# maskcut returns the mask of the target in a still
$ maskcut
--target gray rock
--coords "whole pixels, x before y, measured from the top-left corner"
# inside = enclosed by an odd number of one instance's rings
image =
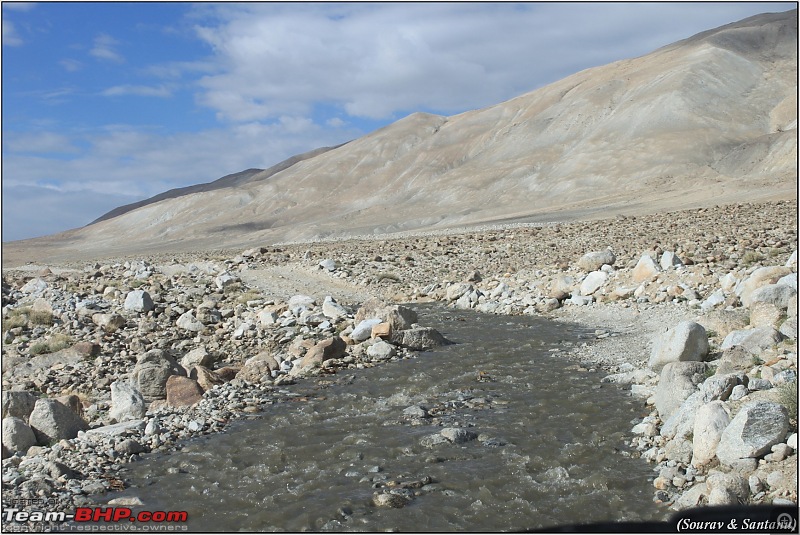
[[[4,379],[13,380],[31,376],[42,370],[46,370],[57,364],[63,366],[76,364],[84,359],[84,356],[73,348],[68,348],[57,352],[39,355],[15,366],[11,369],[4,373]]]
[[[734,473],[725,473],[714,470],[709,473],[706,479],[706,483],[708,491],[708,505],[739,505],[746,502],[749,495],[749,484],[741,475]]]
[[[233,284],[239,280],[239,278],[233,275],[226,270],[219,275],[215,279],[215,284],[218,289],[222,289]]]
[[[20,290],[22,293],[34,295],[40,294],[49,287],[47,282],[39,278],[35,278],[27,282]]]
[[[149,293],[143,290],[133,290],[127,294],[124,304],[124,309],[130,311],[141,313],[146,313],[154,309],[155,305]]]
[[[390,324],[392,330],[395,331],[409,329],[418,321],[418,316],[415,311],[401,305],[395,305],[388,308],[382,319]]]
[[[387,360],[396,355],[396,349],[390,344],[384,341],[379,341],[367,348],[367,355],[375,359],[382,360]]]
[[[325,316],[329,318],[334,319],[347,316],[348,312],[346,308],[340,304],[335,301],[331,296],[326,296],[323,302],[322,307],[322,312]]]
[[[728,374],[726,375],[716,375],[708,378],[702,385],[701,389],[703,393],[703,398],[704,402],[709,402],[715,400],[727,400],[733,389],[738,383],[738,377],[734,374]]]
[[[713,292],[701,303],[700,307],[702,311],[707,311],[725,302],[725,294],[722,289],[718,289]]]
[[[757,269],[745,280],[735,290],[744,306],[749,307],[751,303],[752,294],[760,287],[777,282],[782,277],[792,273],[792,269],[788,267],[772,266],[762,267]]]
[[[731,401],[736,401],[746,396],[748,392],[747,388],[743,385],[736,385],[732,390],[730,395],[728,399]]]
[[[118,423],[90,429],[82,433],[83,434],[89,436],[96,435],[109,437],[125,435],[135,431],[140,431],[145,428],[144,420],[140,419],[141,420],[130,420]]]
[[[739,459],[757,458],[769,452],[772,446],[783,441],[789,426],[789,417],[785,407],[776,403],[761,401],[757,401],[744,404],[723,433],[717,448],[717,456],[722,464],[731,465]]]
[[[753,391],[768,390],[772,388],[772,383],[768,380],[760,378],[751,378],[748,383],[748,390]]]
[[[38,399],[29,418],[29,424],[33,431],[39,444],[44,445],[63,439],[71,439],[76,437],[79,431],[88,429],[87,423],[71,409],[54,399]]]
[[[704,381],[707,368],[707,364],[698,362],[669,362],[662,370],[655,395],[655,405],[663,421],[667,420],[682,404],[687,398],[697,390],[697,386]]]
[[[305,310],[309,310],[313,309],[316,304],[314,297],[299,294],[294,296],[289,299],[288,304],[289,309],[293,311],[297,309]]]
[[[676,437],[681,438],[688,439],[693,431],[694,421],[698,408],[704,404],[702,397],[702,392],[696,391],[687,398],[681,405],[669,418],[665,420],[660,432],[660,435],[670,440]]]
[[[204,327],[203,323],[198,320],[191,311],[183,313],[176,322],[177,327],[189,331],[194,332],[198,332],[203,331]]]
[[[188,372],[196,366],[210,367],[215,362],[213,356],[208,353],[204,347],[199,347],[192,350],[183,357],[181,358],[180,365]]]
[[[8,416],[3,418],[2,423],[2,445],[7,448],[11,452],[26,452],[32,446],[37,445],[37,440],[33,431],[30,426],[21,419],[13,416]]]
[[[781,334],[787,338],[796,340],[797,338],[798,318],[796,314],[787,318],[781,325],[779,330],[780,334]]]
[[[4,390],[2,393],[2,418],[12,416],[27,422],[28,418],[34,407],[36,400],[40,398],[31,392],[23,391],[14,391]]]
[[[580,293],[584,296],[592,295],[603,286],[607,280],[608,276],[604,271],[593,271],[587,275],[580,285]]]
[[[115,445],[114,450],[118,453],[122,455],[127,456],[138,454],[146,451],[146,448],[142,446],[139,442],[133,439],[125,439]]]
[[[427,350],[451,343],[440,333],[436,329],[423,327],[417,328],[398,331],[393,333],[391,339],[392,343],[417,351]]]
[[[786,309],[791,298],[797,295],[797,290],[790,285],[780,284],[770,284],[761,287],[752,292],[750,296],[750,306],[756,303],[761,302],[772,304],[782,309]]]
[[[260,325],[265,326],[272,325],[276,323],[278,319],[278,315],[274,312],[269,310],[261,310],[257,315],[257,319]]]
[[[454,283],[447,287],[445,296],[448,301],[454,301],[458,299],[464,295],[469,293],[473,291],[473,286],[469,284],[465,283]]]
[[[579,259],[577,263],[577,267],[587,272],[597,271],[605,264],[612,265],[616,262],[616,257],[610,249],[602,251],[588,252]]]
[[[785,285],[790,287],[797,291],[798,287],[798,277],[797,273],[792,273],[782,277],[775,284],[781,285]]]
[[[137,388],[132,385],[128,379],[119,379],[111,384],[111,407],[108,415],[117,422],[122,422],[128,420],[133,420],[142,418],[146,412],[146,405],[145,400],[141,392]]]
[[[132,373],[133,384],[141,393],[147,403],[160,399],[166,399],[166,383],[170,375],[186,375],[185,370],[176,363],[174,359],[162,350],[154,349],[140,355]]]
[[[673,362],[702,361],[709,351],[708,337],[704,328],[697,323],[690,321],[684,321],[657,338],[652,349],[648,367],[656,371],[660,370],[667,364]]]
[[[716,455],[717,446],[724,431],[730,423],[730,417],[723,402],[716,400],[699,407],[695,416],[693,430],[693,451],[691,465],[698,467],[705,465],[712,461]]]
[[[719,348],[724,351],[733,347],[740,346],[749,353],[754,354],[759,354],[764,350],[769,348],[778,343],[783,339],[783,335],[775,329],[767,326],[753,329],[732,331],[726,336]]]
[[[430,448],[443,444],[448,444],[451,442],[440,433],[436,433],[431,435],[427,435],[420,439],[420,443],[423,447]]]
[[[459,444],[471,441],[476,439],[478,435],[474,432],[463,428],[444,428],[440,433],[442,436],[452,443]]]

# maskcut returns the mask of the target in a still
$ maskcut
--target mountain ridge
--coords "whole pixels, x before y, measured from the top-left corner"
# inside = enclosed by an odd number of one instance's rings
[[[276,171],[254,172],[234,185],[162,200],[88,226],[27,244],[66,251],[79,245],[110,253],[118,250],[121,236],[128,251],[239,246],[335,236],[444,228],[514,220],[542,221],[584,216],[664,210],[752,199],[796,197],[797,163],[797,9],[785,13],[760,15],[704,32],[644,55],[585,70],[502,103],[448,117],[418,112],[348,143],[302,159]]]

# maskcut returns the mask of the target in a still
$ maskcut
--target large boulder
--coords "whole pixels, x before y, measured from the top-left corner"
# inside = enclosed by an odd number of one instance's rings
[[[655,371],[662,369],[667,364],[673,362],[702,361],[709,351],[708,337],[704,328],[696,322],[686,321],[680,323],[657,338],[652,349],[648,366]]]
[[[772,304],[782,309],[786,309],[792,297],[797,296],[797,290],[790,285],[782,284],[769,284],[760,287],[753,291],[749,297],[749,305],[752,306],[757,303],[767,303]]]
[[[734,505],[738,506],[747,502],[749,495],[749,486],[747,481],[739,474],[734,472],[726,473],[716,470],[712,470],[707,476],[706,481],[708,496],[708,505],[713,506]]]
[[[124,304],[124,309],[130,311],[141,313],[145,313],[154,309],[155,307],[154,303],[149,293],[143,290],[133,290],[127,294]]]
[[[146,402],[141,392],[126,379],[119,379],[111,384],[111,407],[108,415],[117,422],[140,419],[146,414]]]
[[[683,403],[689,396],[698,390],[698,385],[705,380],[708,367],[707,363],[697,362],[670,362],[663,367],[655,395],[655,405],[662,420],[666,421]]]
[[[693,446],[692,465],[696,467],[704,466],[712,461],[716,455],[717,446],[724,431],[730,422],[730,417],[722,401],[716,400],[701,406],[696,412],[693,429]]]
[[[586,252],[577,262],[577,267],[587,272],[598,271],[605,264],[612,265],[616,262],[616,257],[610,249],[603,251]]]
[[[775,283],[784,276],[792,273],[791,267],[771,266],[757,269],[735,289],[743,305],[749,307],[751,303],[753,293],[759,288],[766,285]]]
[[[27,391],[9,391],[7,390],[2,392],[2,418],[15,417],[27,422],[36,402],[40,398],[36,395]]]
[[[154,349],[139,356],[131,376],[133,385],[139,390],[147,403],[160,399],[166,399],[166,383],[168,378],[173,375],[185,375],[185,371],[172,357],[162,350]]]
[[[782,334],[772,327],[767,326],[752,329],[740,330],[730,332],[725,338],[719,348],[724,351],[732,348],[738,346],[750,353],[756,355],[780,342],[783,338]]]
[[[37,401],[29,418],[29,424],[35,435],[38,443],[44,445],[64,439],[71,439],[76,437],[79,431],[88,430],[88,424],[70,408],[55,400],[42,398]]]
[[[36,445],[37,440],[31,427],[20,418],[10,416],[2,419],[2,445],[7,448],[10,452],[26,452],[32,446]]]
[[[785,439],[789,424],[789,416],[785,407],[777,403],[762,401],[756,401],[744,404],[721,435],[716,454],[722,464],[732,466],[742,459],[753,458],[758,458],[770,452],[773,445],[780,443]]]
[[[449,342],[443,335],[433,328],[421,327],[417,328],[397,331],[392,333],[391,342],[397,345],[418,351],[430,349],[448,344]]]

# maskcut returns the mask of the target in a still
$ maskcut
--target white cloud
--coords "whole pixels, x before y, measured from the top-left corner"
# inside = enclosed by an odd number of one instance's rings
[[[100,93],[103,96],[125,96],[129,95],[140,96],[157,97],[164,98],[172,96],[172,90],[163,85],[157,87],[138,85],[119,85],[108,88]]]
[[[84,225],[118,206],[153,196],[169,189],[212,181],[225,175],[249,168],[267,168],[285,159],[313,148],[336,145],[357,137],[361,132],[341,129],[333,130],[324,128],[305,117],[285,116],[272,123],[249,122],[218,129],[172,135],[160,135],[157,131],[118,125],[87,132],[77,131],[69,139],[53,132],[42,132],[24,139],[20,136],[3,148],[3,193],[12,209],[3,211],[3,240],[13,240],[58,232],[67,228]],[[30,206],[33,191],[47,210],[20,210],[18,206]],[[65,153],[70,146],[80,150],[56,159],[44,153],[57,151],[57,146]],[[38,139],[40,144],[36,149],[31,144]],[[79,202],[81,209],[75,209],[74,202]]]
[[[65,154],[76,153],[79,149],[72,144],[69,138],[59,133],[52,132],[16,133],[14,132],[4,133],[4,150],[12,152],[27,153],[54,153]]]
[[[2,22],[2,44],[6,46],[19,46],[23,44],[23,41],[16,30],[16,29],[12,22],[5,19]]]
[[[66,58],[58,62],[66,71],[71,72],[76,72],[82,69],[84,65],[79,61],[74,59]]]
[[[494,104],[586,68],[643,54],[695,33],[753,14],[753,5],[672,3],[633,4],[621,3],[545,3],[523,4],[489,3],[392,3],[388,4],[230,4],[203,6],[198,13],[197,36],[213,48],[217,72],[201,77],[198,102],[217,111],[220,118],[233,121],[265,120],[287,113],[306,115],[322,101],[356,117],[385,118],[421,109],[452,113]]]
[[[119,63],[124,62],[124,58],[113,48],[120,43],[108,34],[100,34],[93,40],[93,46],[90,50],[90,55],[99,59],[104,60],[111,61]]]

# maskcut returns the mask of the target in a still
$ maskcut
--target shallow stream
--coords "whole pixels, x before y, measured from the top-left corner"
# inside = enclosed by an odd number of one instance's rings
[[[664,515],[652,501],[652,469],[644,460],[632,458],[624,440],[643,407],[614,384],[601,384],[602,373],[581,371],[563,355],[566,349],[595,336],[581,329],[530,317],[506,317],[429,307],[419,308],[421,324],[438,329],[456,344],[365,370],[344,370],[325,379],[332,383],[323,389],[312,380],[286,387],[296,400],[267,407],[258,420],[235,423],[227,432],[188,442],[180,452],[152,456],[129,466],[123,476],[133,484],[124,494],[140,496],[147,510],[187,510],[192,531],[513,531],[587,522],[660,519]],[[479,436],[466,442],[432,445],[429,437],[449,427],[469,429]],[[374,506],[372,501],[375,493],[393,493],[400,508]]]

